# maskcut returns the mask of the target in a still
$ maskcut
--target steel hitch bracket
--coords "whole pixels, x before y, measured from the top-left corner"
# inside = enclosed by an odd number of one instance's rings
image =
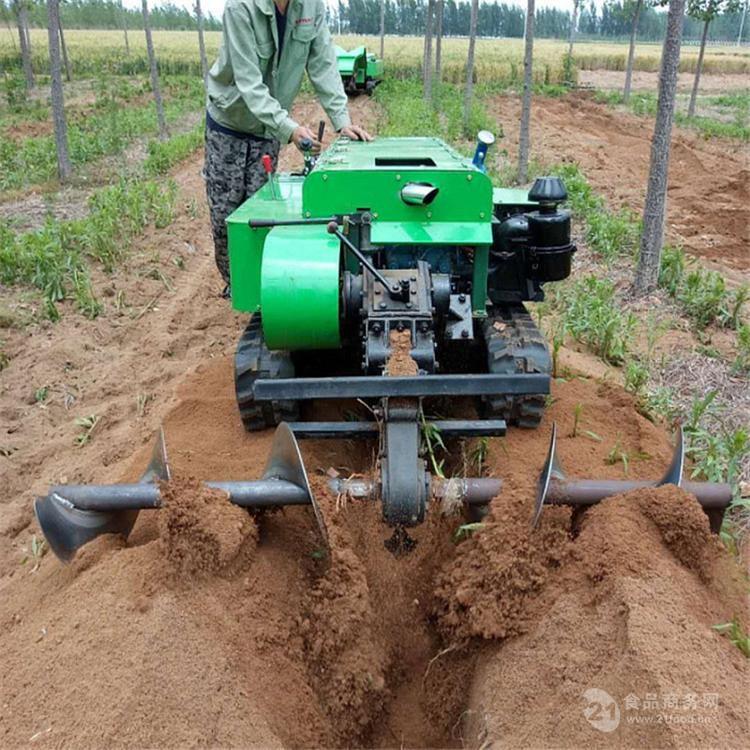
[[[539,477],[532,526],[536,527],[546,505],[567,505],[576,508],[586,508],[615,495],[633,490],[656,487],[672,484],[695,496],[707,516],[712,533],[719,533],[725,512],[732,499],[731,486],[725,483],[684,481],[685,449],[682,427],[678,428],[675,448],[670,465],[662,478],[657,481],[624,480],[568,479],[561,466],[557,453],[557,429],[553,423],[547,459]]]

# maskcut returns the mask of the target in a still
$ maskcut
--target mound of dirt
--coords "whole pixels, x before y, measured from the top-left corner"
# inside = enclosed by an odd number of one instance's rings
[[[164,554],[174,572],[179,576],[218,572],[237,557],[247,541],[257,542],[257,529],[252,519],[246,511],[232,504],[224,492],[206,487],[201,481],[189,477],[164,483],[161,488],[162,510],[158,515],[159,537]]]
[[[694,498],[674,487],[664,487],[611,498],[586,513],[564,565],[549,577],[536,597],[536,616],[524,634],[484,651],[475,673],[467,729],[472,742],[501,747],[537,746],[578,747],[583,745],[610,746],[741,746],[746,736],[748,709],[745,698],[748,674],[747,663],[741,653],[710,627],[745,612],[743,589],[719,543],[710,534],[707,520]],[[495,560],[487,555],[484,568],[491,568]],[[478,537],[484,536],[494,534],[491,526]],[[492,548],[485,540],[480,549]]]

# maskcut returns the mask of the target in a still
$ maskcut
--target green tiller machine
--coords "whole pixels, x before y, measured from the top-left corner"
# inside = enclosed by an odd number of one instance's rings
[[[349,51],[337,46],[336,51],[338,69],[346,92],[350,96],[355,96],[362,93],[371,94],[375,88],[382,80],[384,67],[383,60],[368,52],[363,45]]]
[[[304,174],[276,176],[228,218],[233,308],[252,315],[235,354],[235,381],[239,415],[248,431],[277,429],[266,472],[259,481],[206,483],[226,491],[232,502],[254,510],[314,502],[296,439],[355,438],[377,440],[377,466],[371,477],[331,478],[331,491],[357,500],[381,502],[384,522],[395,530],[386,545],[395,552],[407,551],[413,543],[406,530],[421,523],[430,506],[463,507],[471,517],[481,516],[503,485],[499,478],[444,478],[431,475],[423,448],[425,429],[438,429],[444,437],[502,436],[508,424],[535,429],[542,419],[551,378],[550,350],[523,303],[543,300],[545,285],[568,277],[575,252],[564,184],[558,177],[539,177],[529,191],[493,187],[483,165],[492,134],[482,131],[473,161],[434,138],[381,138],[367,144],[340,138],[316,161],[307,156]],[[55,487],[35,504],[38,518],[53,551],[66,560],[87,540],[106,532],[129,533],[138,511],[161,506],[158,480],[169,477],[164,436],[160,434],[151,465],[139,484]],[[658,483],[566,479],[556,459],[554,427],[549,453],[539,480],[535,522],[546,504],[590,505],[618,492],[649,485],[682,483],[684,456],[681,434],[670,469]],[[369,405],[368,420],[306,421],[304,404],[319,400],[360,401]],[[685,483],[703,505],[716,531],[732,495],[727,484]],[[456,399],[476,405],[464,411],[475,418],[436,418],[451,412]],[[316,512],[323,535],[326,527]]]

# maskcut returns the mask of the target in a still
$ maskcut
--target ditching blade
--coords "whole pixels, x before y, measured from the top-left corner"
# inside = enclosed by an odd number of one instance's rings
[[[65,496],[64,487],[55,488],[47,495],[36,499],[34,505],[35,514],[41,530],[50,547],[59,559],[68,563],[79,548],[102,534],[121,534],[127,538],[135,523],[140,510],[136,509],[104,512],[78,509]],[[145,484],[170,479],[171,475],[167,454],[164,432],[160,429],[148,467],[140,479],[140,483]]]
[[[532,521],[532,527],[537,526],[545,505],[567,505],[575,507],[585,507],[593,505],[611,496],[634,490],[657,487],[670,484],[680,487],[696,498],[709,519],[711,530],[715,533],[719,532],[725,511],[732,499],[731,486],[725,483],[684,481],[685,447],[682,429],[678,429],[675,448],[670,465],[664,476],[658,481],[637,480],[633,481],[613,480],[568,479],[562,469],[557,456],[557,426],[553,424],[548,455],[538,481],[537,494]]]

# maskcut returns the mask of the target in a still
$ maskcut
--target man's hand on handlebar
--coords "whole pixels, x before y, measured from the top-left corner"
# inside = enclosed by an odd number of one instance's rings
[[[353,140],[366,141],[372,141],[373,137],[363,128],[356,125],[351,125],[343,128],[339,131],[342,136],[346,136]]]
[[[321,150],[321,144],[310,129],[304,126],[299,126],[292,132],[291,140],[298,149],[302,152],[309,152],[315,155],[319,154]]]

